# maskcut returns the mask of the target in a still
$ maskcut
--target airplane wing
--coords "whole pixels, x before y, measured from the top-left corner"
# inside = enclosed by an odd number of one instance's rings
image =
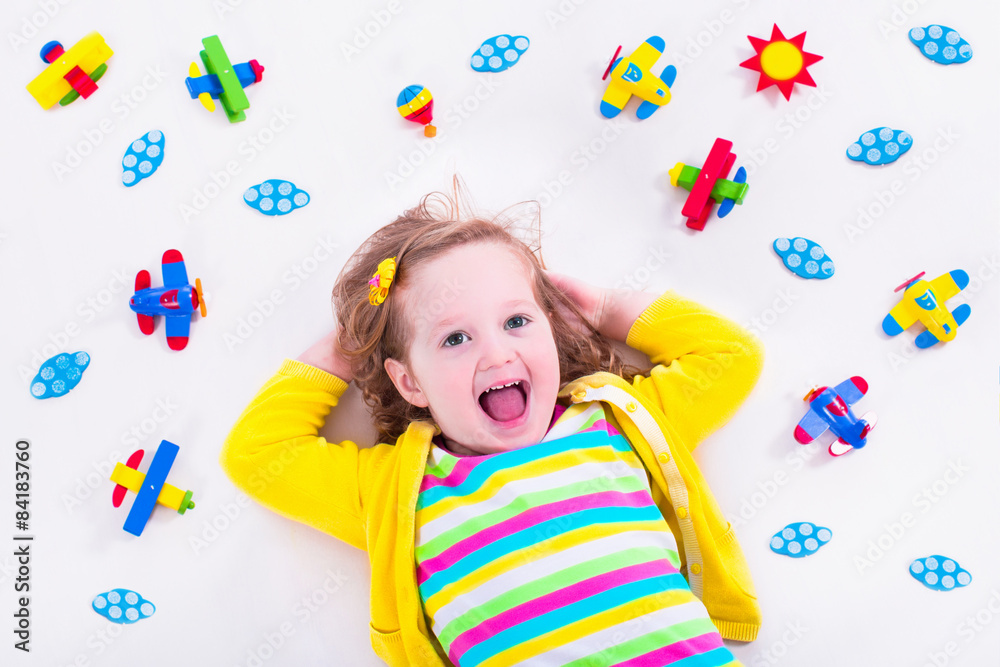
[[[616,81],[612,81],[608,85],[602,98],[600,108],[602,115],[608,118],[613,118],[620,113],[631,97],[631,94],[625,86],[621,85]]]
[[[166,323],[166,334],[169,347],[173,350],[181,350],[185,348],[188,342],[191,314],[185,314],[183,315],[168,315],[165,317]]]
[[[659,37],[651,37],[643,43],[629,56],[628,60],[635,64],[644,72],[652,73],[652,68],[663,51],[665,44],[664,40]]]
[[[890,312],[884,319],[882,325],[883,331],[890,336],[898,335],[911,326],[917,321],[919,308],[914,304],[910,298],[904,297]]]
[[[718,138],[709,153],[681,213],[688,218],[698,218],[702,213],[706,203],[709,199],[716,182],[720,178],[726,178],[735,161],[735,155],[731,153],[732,142]]]
[[[956,295],[969,284],[969,276],[964,270],[954,270],[930,281],[931,288],[937,297],[938,302],[943,305],[944,302]]]
[[[797,441],[802,444],[807,444],[824,433],[829,427],[826,421],[810,406],[806,414],[800,421],[795,430],[794,436]]]
[[[849,407],[855,403],[868,392],[868,385],[864,378],[858,376],[854,376],[836,386],[834,389],[846,403]]]
[[[182,287],[189,284],[185,266],[182,255],[179,251],[171,249],[166,251],[162,258],[162,268],[164,287]]]

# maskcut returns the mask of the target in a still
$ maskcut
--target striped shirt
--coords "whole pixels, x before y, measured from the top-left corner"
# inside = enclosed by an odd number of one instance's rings
[[[416,545],[417,580],[424,609],[433,630],[452,662],[459,667],[498,667],[504,665],[638,666],[715,667],[739,665],[723,644],[702,603],[692,593],[680,572],[676,541],[651,496],[649,478],[641,461],[599,402],[556,407],[552,426],[540,444],[492,455],[461,457],[432,445],[417,504]]]

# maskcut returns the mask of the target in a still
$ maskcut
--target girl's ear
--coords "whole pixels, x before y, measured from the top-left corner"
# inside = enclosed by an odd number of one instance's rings
[[[403,363],[397,360],[388,357],[384,362],[385,369],[400,395],[409,403],[417,407],[425,408],[429,406],[429,403],[417,384],[414,377]]]

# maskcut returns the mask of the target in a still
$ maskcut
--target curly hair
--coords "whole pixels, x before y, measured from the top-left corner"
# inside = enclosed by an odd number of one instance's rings
[[[411,331],[405,299],[392,296],[405,286],[416,268],[456,247],[478,243],[494,244],[510,249],[515,256],[523,259],[531,275],[535,298],[549,319],[558,352],[561,386],[577,378],[599,371],[609,371],[629,380],[641,370],[627,364],[611,342],[586,321],[576,305],[545,274],[539,244],[530,244],[518,236],[525,231],[503,212],[489,219],[475,216],[463,217],[461,209],[465,199],[457,180],[453,197],[437,192],[426,195],[420,203],[371,235],[348,260],[337,279],[331,295],[335,317],[342,327],[338,343],[351,366],[355,382],[370,410],[381,442],[392,442],[405,431],[411,420],[432,420],[430,410],[412,405],[399,394],[384,367],[385,359],[391,358],[407,362]],[[389,257],[396,257],[397,266],[392,291],[380,307],[369,304],[369,281],[380,262]],[[562,315],[558,307],[563,307],[585,323],[587,332],[579,331]]]

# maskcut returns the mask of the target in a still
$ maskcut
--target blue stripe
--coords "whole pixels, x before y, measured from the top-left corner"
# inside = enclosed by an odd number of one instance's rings
[[[450,583],[460,580],[486,565],[511,553],[534,546],[566,533],[593,525],[620,522],[663,521],[662,515],[654,504],[643,507],[608,507],[592,508],[553,518],[497,540],[474,551],[445,569],[430,576],[419,588],[424,600],[428,599]]]
[[[680,660],[670,663],[670,667],[721,667],[730,663],[735,659],[731,652],[725,647],[719,647],[708,652],[689,656]]]
[[[576,449],[589,449],[610,445],[613,449],[626,452],[631,451],[631,447],[625,438],[621,436],[609,437],[606,431],[589,431],[561,438],[555,441],[540,443],[519,449],[482,457],[463,482],[453,487],[439,485],[423,491],[419,494],[417,506],[418,510],[428,507],[445,498],[452,497],[462,497],[470,495],[483,486],[493,474],[499,471],[519,466]]]
[[[547,633],[566,627],[580,620],[656,593],[687,588],[687,583],[681,574],[675,573],[631,582],[600,593],[526,621],[498,633],[472,647],[460,657],[461,667],[473,667],[501,652]]]

